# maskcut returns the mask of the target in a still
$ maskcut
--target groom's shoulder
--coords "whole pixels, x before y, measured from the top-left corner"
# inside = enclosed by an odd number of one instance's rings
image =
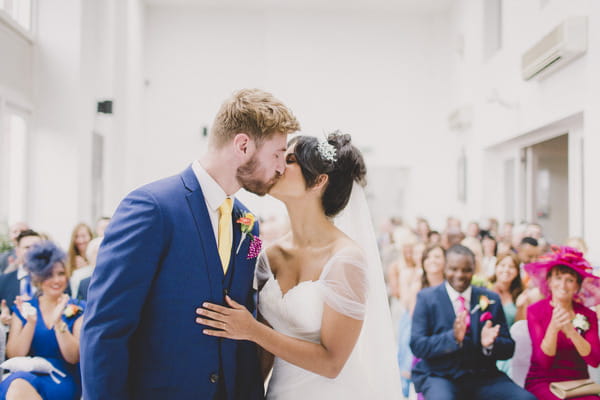
[[[179,190],[183,189],[180,175],[175,175],[167,177],[142,185],[135,190],[144,191],[149,193],[158,194],[167,193],[173,190]]]

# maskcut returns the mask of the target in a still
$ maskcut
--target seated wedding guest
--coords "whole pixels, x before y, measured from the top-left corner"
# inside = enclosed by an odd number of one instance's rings
[[[17,237],[21,232],[29,229],[28,225],[24,222],[18,222],[10,226],[9,231],[9,239],[11,243],[12,248],[0,254],[0,274],[10,272],[6,269],[15,262],[16,255]]]
[[[547,297],[529,307],[527,317],[532,346],[531,364],[524,387],[541,400],[552,400],[560,398],[550,392],[549,386],[552,382],[576,380],[589,378],[588,366],[597,367],[600,363],[600,344],[597,318],[595,312],[588,308],[600,303],[600,278],[591,273],[592,268],[579,251],[565,246],[560,248],[554,247],[552,252],[525,267],[532,280]],[[575,399],[600,399],[598,395],[586,395]]]
[[[78,289],[81,281],[86,278],[90,277],[92,273],[95,266],[99,248],[102,241],[103,237],[98,237],[91,240],[88,245],[86,251],[86,258],[89,264],[87,266],[81,267],[72,272],[70,279],[70,287],[72,295],[78,294]]]
[[[493,285],[491,290],[498,294],[500,297],[508,327],[510,328],[515,321],[517,310],[516,304],[517,299],[524,289],[520,276],[518,257],[513,253],[505,253],[498,255],[494,274],[490,280]],[[500,370],[510,376],[510,362],[507,360],[501,360],[496,364]]]
[[[103,237],[105,232],[106,228],[110,222],[111,218],[109,217],[101,217],[97,220],[95,228],[95,237]]]
[[[89,263],[85,256],[87,247],[93,236],[91,228],[86,223],[80,223],[75,226],[72,232],[68,250],[67,265],[66,263],[67,273],[69,276],[77,269],[88,265]]]
[[[512,244],[513,236],[513,228],[514,224],[511,222],[505,222],[502,226],[502,228],[498,237],[498,253],[505,253],[513,248]]]
[[[499,296],[483,288],[471,286],[471,282],[474,272],[475,256],[469,249],[459,244],[450,248],[446,253],[445,282],[437,286],[424,289],[419,292],[413,318],[410,346],[415,356],[421,359],[412,370],[412,378],[417,392],[421,392],[427,400],[486,399],[536,400],[534,396],[518,386],[496,367],[496,361],[512,357],[515,345],[509,333]]]
[[[521,267],[527,264],[534,262],[541,253],[539,244],[536,238],[529,237],[525,237],[521,240],[517,250],[517,254],[521,263]]]
[[[475,238],[479,240],[480,236],[480,227],[478,222],[472,221],[467,226],[466,233],[466,237],[468,237]]]
[[[493,285],[492,290],[500,296],[506,320],[509,327],[514,323],[517,310],[517,299],[524,290],[524,286],[520,276],[519,265],[519,261],[517,257],[514,253],[505,253],[498,256],[494,274],[490,280]]]
[[[414,361],[414,357],[410,349],[410,336],[412,317],[417,294],[421,289],[441,284],[444,281],[445,251],[442,246],[438,244],[426,248],[423,253],[421,264],[423,273],[420,280],[413,284],[411,305],[409,311],[401,316],[398,326],[398,362],[400,371],[403,394],[407,398],[409,395],[409,386],[411,382],[411,371]]]
[[[428,243],[430,246],[435,245],[441,244],[442,239],[441,234],[437,231],[433,230],[435,231],[430,231],[428,235]]]
[[[487,279],[494,275],[495,270],[497,262],[497,257],[496,259],[498,245],[496,239],[487,231],[482,231],[482,236],[481,243],[483,252],[482,263],[482,273]]]
[[[0,385],[0,398],[9,400],[18,399],[69,400],[81,398],[81,386],[78,366],[79,360],[79,336],[82,320],[83,304],[71,300],[64,292],[68,283],[65,265],[65,253],[51,242],[45,241],[32,247],[26,256],[25,264],[31,275],[33,283],[37,286],[39,295],[26,302],[19,297],[14,308],[15,316],[12,320],[6,349],[7,357],[32,356],[43,357],[66,376],[54,374],[43,374],[21,371],[11,373]]]
[[[428,241],[428,237],[431,230],[429,223],[426,219],[422,218],[417,218],[415,233],[417,236],[419,241],[423,243],[427,243]]]
[[[482,281],[486,281],[490,277],[485,275],[483,269],[482,270],[483,250],[482,245],[479,239],[473,237],[467,236],[462,240],[460,244],[468,248],[474,254],[475,260],[475,275],[477,279]]]
[[[0,276],[0,295],[2,312],[0,318],[5,325],[9,325],[12,317],[8,307],[12,307],[17,296],[26,296],[30,298],[35,294],[36,288],[32,284],[30,276],[24,265],[25,256],[31,247],[41,242],[42,240],[39,234],[32,230],[25,230],[20,233],[16,240],[17,245],[15,249],[17,269],[12,272]]]

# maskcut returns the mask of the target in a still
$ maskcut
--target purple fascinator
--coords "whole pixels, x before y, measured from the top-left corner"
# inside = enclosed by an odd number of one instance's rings
[[[51,241],[43,241],[31,247],[26,253],[24,267],[28,272],[40,280],[43,281],[51,276],[54,265],[58,262],[64,263],[66,256],[62,250]]]

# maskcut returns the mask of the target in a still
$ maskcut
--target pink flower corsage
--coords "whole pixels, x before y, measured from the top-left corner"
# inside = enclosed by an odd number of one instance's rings
[[[484,322],[488,320],[491,320],[493,317],[491,313],[492,312],[486,311],[480,317],[480,322]]]
[[[244,212],[241,217],[237,219],[236,223],[240,224],[242,235],[236,253],[237,255],[247,235],[251,240],[249,247],[248,253],[246,257],[247,260],[255,258],[259,255],[262,246],[262,242],[260,238],[256,236],[251,233],[256,219],[252,213]]]

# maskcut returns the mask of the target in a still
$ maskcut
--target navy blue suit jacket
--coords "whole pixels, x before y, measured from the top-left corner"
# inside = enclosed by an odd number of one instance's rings
[[[515,345],[510,336],[499,295],[481,287],[472,286],[470,311],[478,304],[480,296],[484,295],[496,302],[484,310],[491,312],[493,325],[500,324],[499,336],[495,340],[492,351],[490,355],[484,355],[480,340],[482,327],[485,322],[480,322],[481,310],[471,314],[471,326],[462,344],[458,344],[454,337],[453,325],[456,317],[455,312],[444,283],[438,286],[424,289],[418,293],[417,300],[413,316],[410,346],[413,353],[416,357],[422,359],[413,367],[412,376],[416,391],[420,392],[423,384],[428,376],[436,376],[454,380],[466,374],[482,375],[491,375],[500,374],[496,366],[496,361],[510,358],[513,354]]]
[[[7,274],[0,275],[0,300],[5,299],[9,308],[13,306],[15,298],[20,294],[20,283],[17,277],[18,273],[18,270],[15,270]]]
[[[213,399],[219,384],[224,384],[228,399],[258,399],[264,397],[256,346],[250,342],[221,339],[202,334],[203,326],[196,324],[196,309],[206,302],[224,304],[224,292],[253,312],[255,307],[252,287],[256,259],[246,260],[250,240],[247,236],[236,254],[241,234],[235,215],[246,209],[236,200],[234,206],[232,256],[226,276],[223,272],[212,227],[202,191],[192,169],[188,167],[182,174],[149,184],[130,193],[120,204],[105,234],[90,283],[81,338],[81,366],[83,382],[83,395],[86,400],[163,399]],[[255,225],[254,234],[259,232]]]
[[[78,288],[78,292],[76,296],[77,300],[87,300],[87,296],[90,280],[91,282],[91,277],[88,277],[81,280]]]

